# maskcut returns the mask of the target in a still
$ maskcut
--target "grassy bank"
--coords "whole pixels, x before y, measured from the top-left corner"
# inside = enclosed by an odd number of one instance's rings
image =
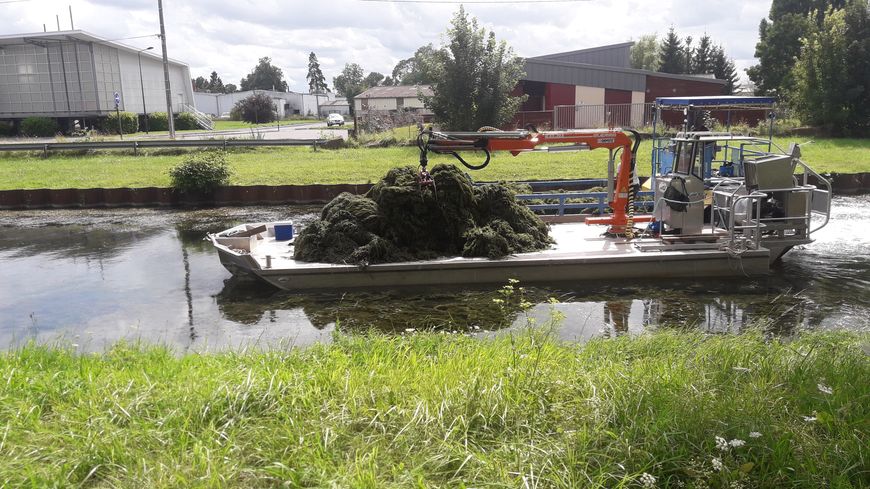
[[[423,334],[401,337],[337,337],[335,344],[296,350],[176,356],[164,349],[117,346],[104,355],[77,355],[66,350],[28,347],[0,355],[0,485],[11,487],[78,486],[113,487],[711,487],[867,487],[870,438],[870,362],[866,353],[867,335],[847,333],[808,334],[793,342],[768,341],[756,334],[705,337],[699,334],[662,333],[631,339],[597,340],[583,346],[556,343],[539,331],[489,339]]]
[[[401,147],[377,149],[367,148],[314,151],[310,148],[274,148],[231,154],[229,159],[235,173],[230,182],[239,185],[254,185],[361,183],[379,180],[391,167],[418,164],[418,153],[415,148]],[[46,158],[36,155],[0,155],[0,189],[68,188],[169,186],[168,169],[180,161],[183,156],[137,156],[117,153],[103,152],[84,156],[54,155]],[[489,167],[472,173],[477,180],[509,180],[587,178],[606,177],[606,150],[575,153],[548,154],[544,153],[525,154],[515,157],[503,153],[495,155]],[[803,148],[804,160],[818,171],[852,173],[870,171],[870,139],[824,139]],[[646,140],[638,151],[638,169],[645,176],[650,172],[650,143]],[[454,159],[448,156],[432,156],[431,163],[454,163]],[[789,139],[776,140],[782,146],[787,146]],[[481,156],[470,154],[471,159]]]

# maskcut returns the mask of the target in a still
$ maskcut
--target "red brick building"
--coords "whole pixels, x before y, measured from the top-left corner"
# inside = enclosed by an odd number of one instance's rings
[[[632,42],[533,57],[525,60],[525,75],[513,93],[529,95],[515,119],[515,125],[521,126],[531,123],[536,125],[564,127],[579,127],[584,124],[645,125],[647,116],[641,104],[654,102],[655,97],[721,95],[726,81],[716,79],[711,75],[674,75],[630,68],[629,53]]]

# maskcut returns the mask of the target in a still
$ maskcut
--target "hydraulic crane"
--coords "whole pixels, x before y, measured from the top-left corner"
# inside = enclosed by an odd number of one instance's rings
[[[539,151],[556,152],[586,150],[605,148],[610,150],[612,158],[615,151],[619,153],[619,164],[615,176],[609,175],[608,186],[612,191],[613,199],[608,203],[613,211],[611,215],[586,218],[585,223],[590,224],[609,225],[607,235],[634,237],[634,223],[653,221],[653,215],[634,216],[634,198],[639,186],[635,172],[637,150],[640,140],[639,134],[634,130],[608,129],[557,131],[520,130],[516,131],[440,132],[429,129],[421,132],[417,139],[420,152],[420,172],[419,181],[421,185],[432,185],[431,178],[426,170],[429,152],[452,155],[466,167],[472,170],[478,170],[488,166],[493,151],[506,151],[515,156],[525,152]],[[468,163],[459,153],[465,151],[479,151],[485,154],[485,160],[479,164]],[[559,144],[559,146],[545,146],[548,144]]]

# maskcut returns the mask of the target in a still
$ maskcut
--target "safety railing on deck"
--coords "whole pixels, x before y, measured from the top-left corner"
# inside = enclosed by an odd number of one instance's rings
[[[526,206],[534,211],[548,213],[553,212],[560,217],[566,215],[566,211],[596,210],[600,213],[604,213],[608,207],[608,192],[582,192],[575,192],[539,193],[517,195],[516,198],[521,201],[546,201],[542,203],[530,203]],[[635,209],[652,209],[653,200],[635,200]],[[652,197],[655,192],[646,191],[637,193],[638,198]],[[594,202],[568,202],[572,200],[591,200]],[[545,202],[554,200],[557,202]]]

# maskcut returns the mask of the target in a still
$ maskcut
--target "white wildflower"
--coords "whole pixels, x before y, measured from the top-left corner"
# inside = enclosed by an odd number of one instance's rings
[[[647,488],[654,488],[657,480],[654,476],[648,473],[644,472],[639,478],[639,482],[640,482],[642,487]]]
[[[736,439],[732,439],[729,443],[730,447],[738,448],[746,444],[744,440]]]
[[[415,328],[407,328],[406,327],[405,332],[412,333],[410,332],[415,332]]]
[[[807,422],[814,422],[818,419],[814,416],[803,416],[803,420]]]
[[[751,438],[759,438],[763,435],[759,432],[753,431],[754,432],[750,432],[748,436]]]
[[[724,466],[721,459],[719,458],[713,458],[712,461],[712,465],[715,471],[720,471],[722,470]]]
[[[816,385],[819,391],[825,394],[831,395],[833,393],[832,388],[824,384],[820,383]]]
[[[716,436],[715,438],[717,450],[718,449],[721,451],[728,451],[730,447],[730,446],[727,440],[719,436]]]

